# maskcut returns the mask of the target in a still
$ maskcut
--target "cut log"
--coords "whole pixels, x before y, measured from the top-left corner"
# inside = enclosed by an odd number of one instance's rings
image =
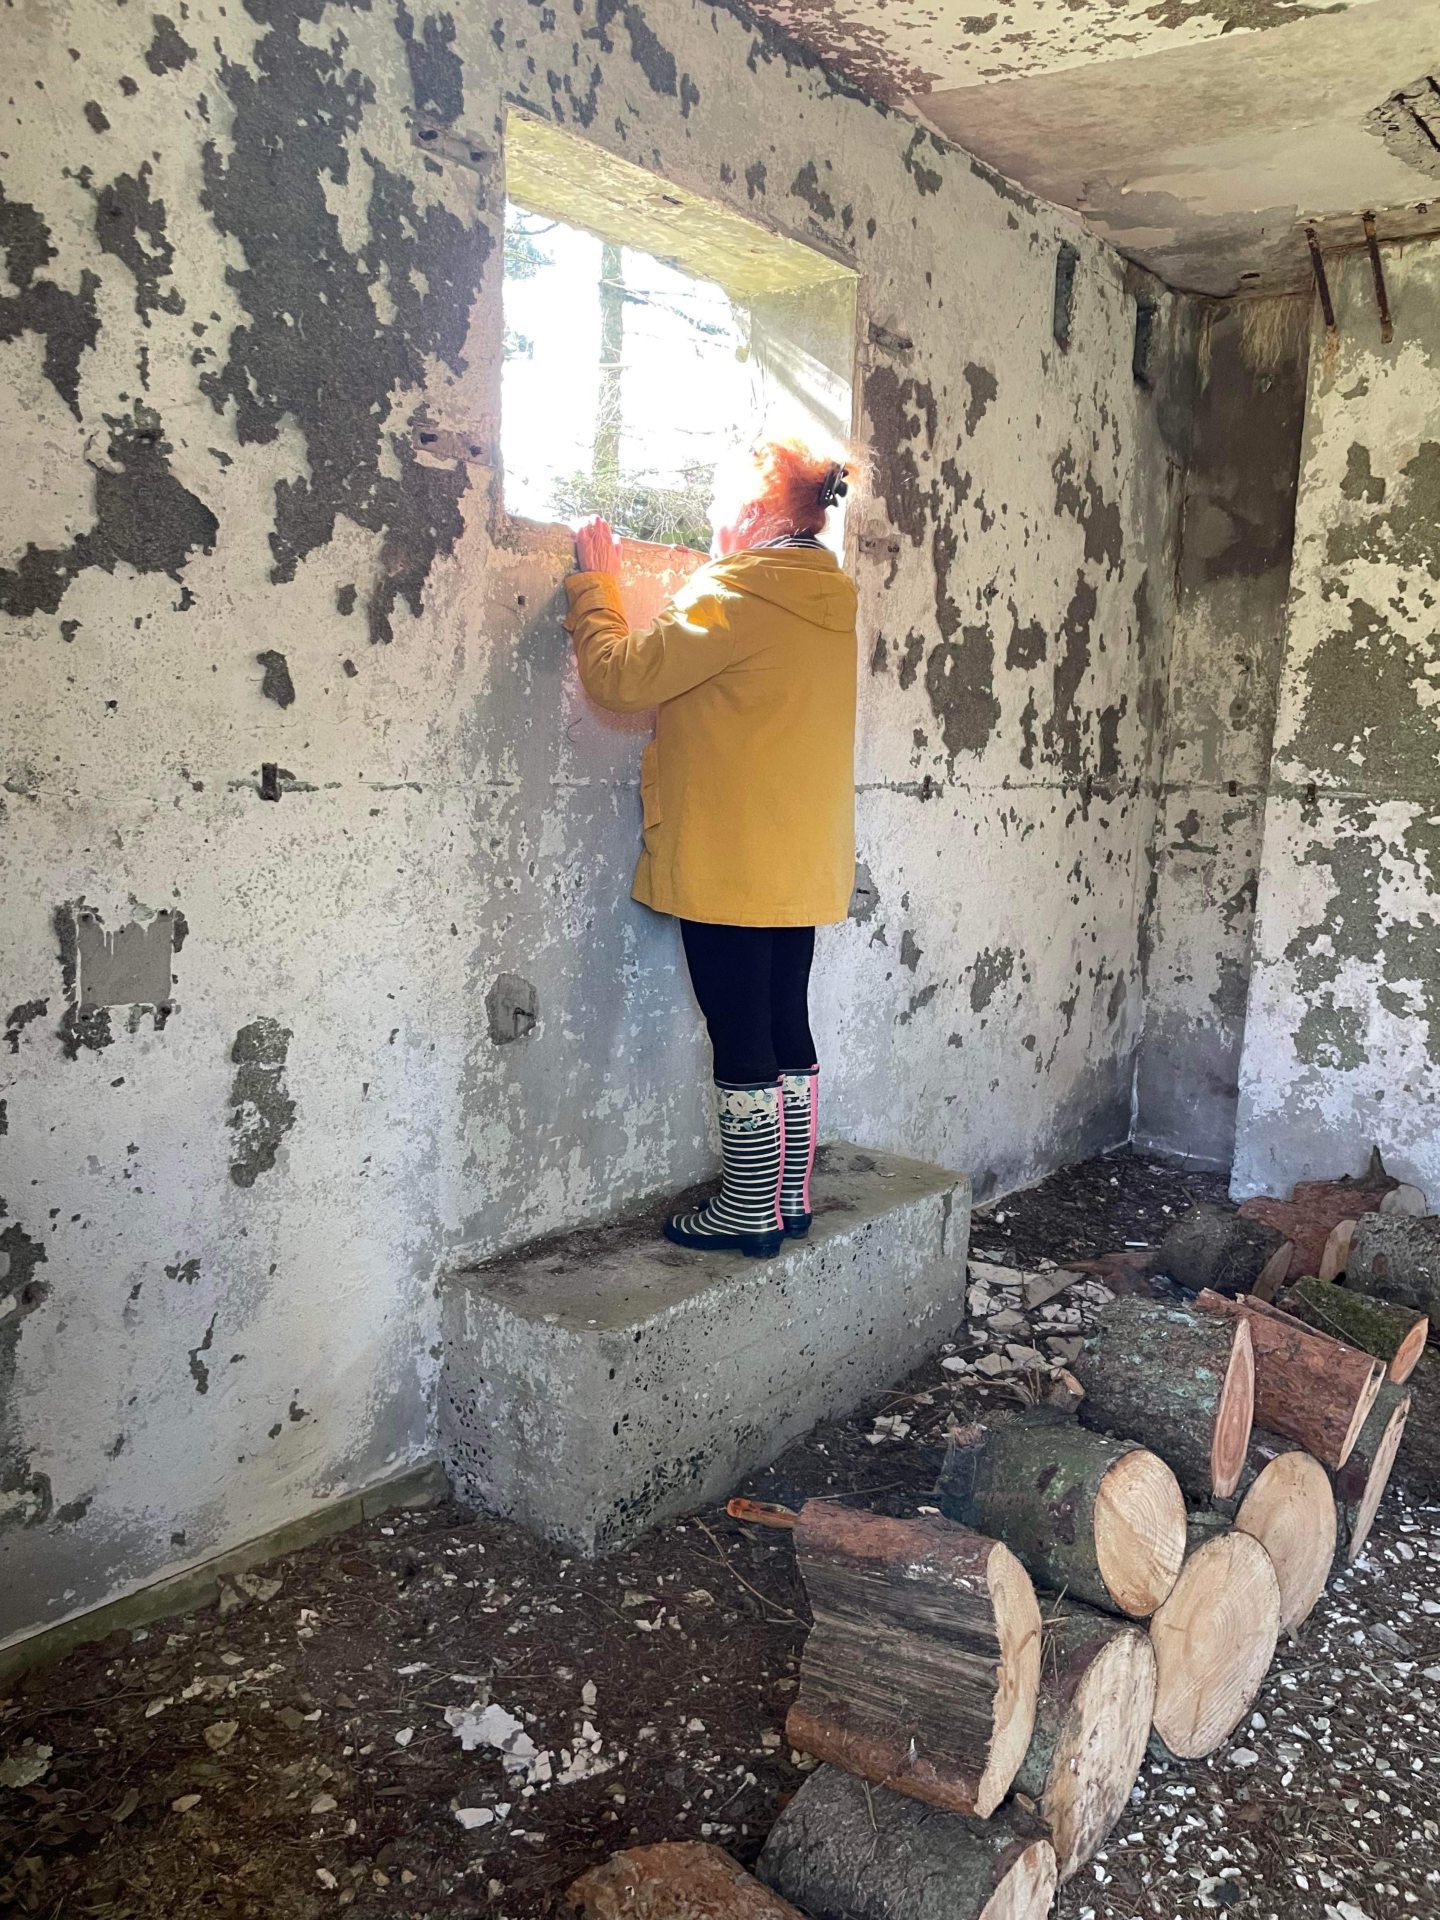
[[[1192,1294],[1207,1289],[1230,1295],[1251,1292],[1265,1273],[1278,1282],[1289,1265],[1287,1237],[1271,1227],[1226,1208],[1202,1204],[1184,1215],[1166,1235],[1152,1264],[1152,1270],[1164,1273]]]
[[[1338,1541],[1345,1563],[1352,1565],[1362,1551],[1390,1476],[1411,1413],[1412,1399],[1409,1390],[1388,1382],[1380,1393],[1345,1464],[1334,1474],[1334,1494],[1339,1518]]]
[[[1288,1290],[1279,1305],[1308,1325],[1379,1359],[1387,1368],[1387,1378],[1398,1384],[1409,1378],[1425,1345],[1429,1329],[1429,1316],[1410,1307],[1396,1305],[1316,1277],[1305,1277]]]
[[[1108,1610],[1146,1619],[1171,1590],[1185,1554],[1185,1500],[1173,1473],[1154,1453],[1089,1430],[1062,1415],[1041,1413],[988,1429],[971,1429],[971,1444],[952,1447],[940,1479],[940,1506],[949,1517],[1006,1542],[1038,1584]]]
[[[1243,1217],[1270,1226],[1292,1242],[1296,1250],[1290,1277],[1319,1273],[1327,1241],[1336,1226],[1379,1209],[1388,1187],[1371,1185],[1368,1178],[1359,1181],[1343,1180],[1299,1183],[1288,1201],[1262,1195],[1243,1202],[1239,1210]]]
[[[941,1517],[896,1519],[812,1500],[802,1509],[794,1534],[797,1560],[810,1600],[814,1625],[803,1654],[800,1686],[786,1723],[792,1747],[947,1810],[987,1817],[1003,1799],[1031,1742],[1039,1678],[1041,1621],[1030,1577],[1008,1547]]]
[[[806,1920],[793,1906],[752,1877],[722,1850],[704,1842],[672,1842],[636,1848],[616,1854],[572,1883],[565,1897],[567,1911],[590,1920]]]
[[[1384,1379],[1384,1367],[1371,1356],[1314,1329],[1271,1306],[1248,1298],[1233,1301],[1210,1292],[1198,1296],[1197,1307],[1232,1321],[1249,1320],[1254,1348],[1254,1413],[1261,1425],[1300,1443],[1331,1468],[1343,1465]]]
[[[1366,1217],[1357,1227],[1346,1270],[1348,1287],[1425,1313],[1435,1322],[1440,1315],[1440,1217],[1417,1218],[1402,1214],[1377,1214]]]
[[[1318,1278],[1324,1281],[1335,1281],[1345,1272],[1357,1221],[1348,1219],[1338,1223],[1328,1236],[1319,1266]]]
[[[1337,1506],[1327,1469],[1297,1443],[1262,1429],[1254,1431],[1234,1527],[1258,1540],[1270,1556],[1280,1590],[1280,1628],[1293,1630],[1309,1615],[1323,1591],[1333,1564],[1337,1534]]]
[[[1145,1630],[1096,1611],[1046,1596],[1043,1608],[1045,1627],[1035,1734],[1015,1785],[1034,1801],[1053,1838],[1060,1881],[1064,1882],[1100,1848],[1127,1803],[1146,1750],[1152,1724],[1156,1683],[1155,1651]]]
[[[1085,1424],[1149,1448],[1170,1467],[1185,1490],[1201,1498],[1234,1493],[1245,1460],[1253,1412],[1253,1363],[1251,1341],[1243,1317],[1222,1333],[1223,1321],[1190,1307],[1137,1298],[1115,1300],[1105,1311],[1084,1355],[1074,1366],[1086,1394],[1078,1411]]]
[[[1424,1503],[1440,1503],[1440,1359],[1432,1348],[1422,1358],[1406,1386],[1413,1400],[1404,1434],[1404,1444],[1398,1464],[1397,1478],[1411,1496]]]
[[[1015,1920],[1042,1920],[1050,1911],[1057,1880],[1055,1851],[1041,1822],[1012,1803],[984,1822],[946,1813],[858,1780],[833,1767],[822,1767],[805,1782],[773,1828],[757,1863],[760,1879],[815,1920]]]
[[[1191,1553],[1169,1598],[1150,1622],[1150,1633],[1158,1662],[1154,1730],[1165,1751],[1180,1759],[1202,1758],[1216,1749],[1249,1710],[1273,1657],[1279,1630],[1281,1596],[1274,1568],[1264,1547],[1250,1534],[1231,1530],[1203,1540]]]

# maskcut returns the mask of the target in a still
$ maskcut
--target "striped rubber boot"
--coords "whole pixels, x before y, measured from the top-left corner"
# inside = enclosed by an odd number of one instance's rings
[[[775,1083],[738,1086],[716,1082],[716,1095],[722,1151],[723,1173],[721,1192],[701,1210],[671,1219],[664,1228],[666,1238],[679,1245],[698,1249],[737,1251],[758,1259],[776,1255],[784,1242],[778,1203],[783,1160],[782,1113],[779,1086]]]
[[[784,1161],[780,1192],[780,1208],[784,1233],[793,1237],[805,1237],[812,1225],[811,1182],[816,1150],[818,1107],[818,1066],[804,1071],[787,1071],[781,1075],[784,1140]]]

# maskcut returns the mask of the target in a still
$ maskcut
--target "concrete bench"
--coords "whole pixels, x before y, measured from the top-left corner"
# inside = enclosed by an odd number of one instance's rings
[[[589,1557],[623,1545],[657,1522],[719,1499],[809,1428],[890,1385],[952,1334],[963,1318],[970,1203],[968,1177],[872,1150],[837,1144],[823,1150],[814,1180],[815,1220],[811,1234],[768,1262],[675,1249],[659,1237],[653,1216],[621,1218],[547,1240],[447,1276],[442,1291],[441,1459],[457,1497],[492,1514],[515,1519],[554,1544]]]

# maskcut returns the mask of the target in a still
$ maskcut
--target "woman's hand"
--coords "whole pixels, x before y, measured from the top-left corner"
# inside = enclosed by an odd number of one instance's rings
[[[577,529],[575,540],[579,570],[589,572],[595,572],[619,576],[620,550],[609,524],[598,516]]]

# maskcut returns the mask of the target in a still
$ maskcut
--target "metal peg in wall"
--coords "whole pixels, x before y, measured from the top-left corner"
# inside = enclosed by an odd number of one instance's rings
[[[1316,230],[1312,224],[1305,229],[1317,291],[1320,299],[1327,331],[1332,338],[1338,338],[1338,330],[1333,302]]]
[[[1378,239],[1374,214],[1367,211],[1363,216],[1363,224],[1370,261],[1381,325],[1381,344],[1389,344],[1393,340],[1394,332]]]

